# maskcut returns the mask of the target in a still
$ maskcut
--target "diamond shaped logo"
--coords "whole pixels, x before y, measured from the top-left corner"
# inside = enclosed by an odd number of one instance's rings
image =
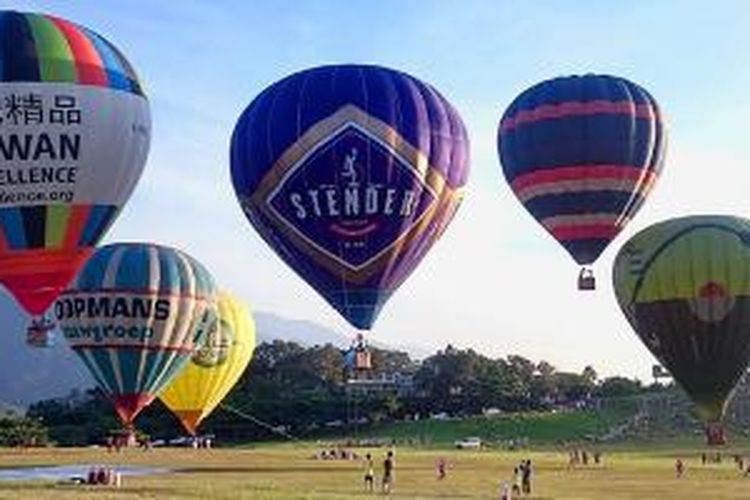
[[[294,152],[294,162],[286,164],[285,170],[273,187],[266,192],[262,200],[265,210],[287,232],[291,232],[316,254],[316,258],[355,274],[363,272],[396,245],[421,222],[423,218],[435,205],[439,197],[427,182],[426,169],[421,171],[399,151],[399,146],[407,144],[394,131],[368,130],[367,115],[358,110],[366,119],[342,120],[334,126],[329,122],[324,125],[328,130],[311,141],[308,133],[289,149]]]

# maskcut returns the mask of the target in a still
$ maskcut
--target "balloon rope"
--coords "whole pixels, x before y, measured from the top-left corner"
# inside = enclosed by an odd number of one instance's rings
[[[294,436],[282,430],[277,427],[262,421],[256,417],[248,413],[243,412],[224,403],[221,404],[221,408],[229,411],[243,418],[251,421],[255,423],[260,426],[289,439],[298,442],[302,442],[301,440]]]

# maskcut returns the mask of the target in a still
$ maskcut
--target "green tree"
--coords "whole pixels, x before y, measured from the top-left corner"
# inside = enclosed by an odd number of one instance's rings
[[[591,387],[593,388],[597,381],[598,375],[595,369],[591,365],[587,365],[582,372],[582,376]]]
[[[618,376],[605,378],[597,389],[596,394],[601,397],[618,397],[634,395],[643,391],[643,387],[640,381]]]

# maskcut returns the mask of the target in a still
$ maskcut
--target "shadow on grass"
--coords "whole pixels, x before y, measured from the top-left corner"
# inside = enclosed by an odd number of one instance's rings
[[[327,473],[336,472],[336,470],[326,467],[300,467],[246,466],[224,467],[209,466],[207,467],[191,467],[175,469],[172,473],[179,474],[194,474],[198,473],[227,474],[268,473],[289,473],[298,474],[302,472],[316,472]]]
[[[171,473],[178,474],[209,473],[214,474],[279,473],[291,473],[295,474],[304,473],[341,473],[354,471],[358,471],[362,468],[359,462],[348,462],[343,464],[330,463],[330,466],[313,466],[301,465],[294,463],[287,466],[226,466],[184,467],[172,469]],[[399,467],[396,471],[422,471],[425,467],[417,466]],[[345,465],[345,467],[337,467],[334,465]]]

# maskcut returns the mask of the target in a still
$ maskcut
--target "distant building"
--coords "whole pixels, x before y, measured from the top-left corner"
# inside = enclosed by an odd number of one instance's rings
[[[404,374],[396,372],[396,373],[383,374],[370,378],[365,379],[351,378],[347,380],[346,389],[349,394],[364,395],[372,395],[386,393],[393,393],[399,396],[408,396],[414,393],[414,378],[412,374]]]

